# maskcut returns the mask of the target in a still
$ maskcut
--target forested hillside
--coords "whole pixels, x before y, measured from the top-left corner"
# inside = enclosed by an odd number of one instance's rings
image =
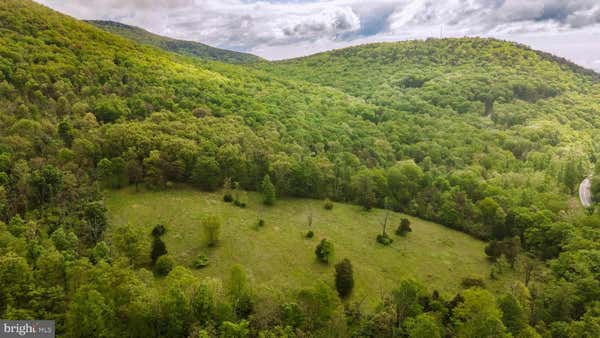
[[[244,66],[190,58],[133,42],[25,0],[0,1],[0,317],[11,319],[56,319],[58,334],[75,337],[103,336],[344,337],[439,337],[443,336],[596,337],[600,331],[600,217],[597,210],[581,210],[576,195],[578,183],[591,172],[600,155],[600,90],[597,75],[550,56],[509,43],[484,39],[451,39],[362,46],[290,61]],[[383,294],[380,307],[364,312],[359,301],[340,301],[329,284],[299,285],[293,290],[256,290],[241,267],[234,267],[225,287],[216,279],[199,279],[184,266],[173,267],[159,241],[165,227],[153,231],[152,265],[137,265],[133,255],[139,255],[136,238],[146,235],[124,227],[119,240],[110,241],[104,234],[109,225],[102,191],[131,185],[153,191],[175,188],[184,183],[209,192],[224,188],[226,198],[243,208],[246,203],[229,192],[262,191],[268,206],[277,197],[303,197],[355,203],[367,210],[377,207],[425,218],[489,241],[485,252],[494,263],[493,275],[510,270],[517,278],[502,294],[492,295],[478,277],[464,281],[465,291],[449,299],[413,280],[405,280],[393,292]],[[332,245],[324,240],[314,253],[325,264]],[[219,215],[204,220],[207,229],[217,229]],[[389,245],[385,226],[377,242]],[[353,272],[344,262],[336,270]],[[208,244],[218,251],[217,239]]]
[[[109,32],[123,36],[142,44],[154,46],[174,53],[196,57],[207,60],[220,61],[234,63],[245,63],[256,62],[263,59],[254,55],[226,50],[212,47],[198,42],[178,40],[154,34],[140,28],[112,21],[91,20],[87,22]]]

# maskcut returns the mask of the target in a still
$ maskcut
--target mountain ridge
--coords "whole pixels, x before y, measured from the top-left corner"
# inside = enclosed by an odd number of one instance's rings
[[[239,52],[213,47],[199,42],[175,39],[150,32],[142,28],[110,20],[84,20],[84,21],[101,29],[133,40],[139,43],[149,45],[175,53],[207,60],[220,61],[234,63],[250,63],[265,60],[252,54]]]

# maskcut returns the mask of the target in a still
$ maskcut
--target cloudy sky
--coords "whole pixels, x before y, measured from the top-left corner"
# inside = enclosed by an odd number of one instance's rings
[[[393,41],[434,37],[490,36],[520,42],[565,57],[582,65],[600,71],[600,0],[592,0],[362,0],[188,0],[36,0],[50,7],[78,18],[112,20],[141,27],[155,33],[176,38],[201,42],[218,47],[253,53],[269,59],[279,59],[300,56],[335,48],[378,41]]]

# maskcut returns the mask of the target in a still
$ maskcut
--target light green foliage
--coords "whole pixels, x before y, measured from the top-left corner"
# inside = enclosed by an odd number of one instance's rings
[[[304,314],[305,323],[306,327],[313,329],[319,328],[332,318],[336,309],[339,305],[339,301],[337,296],[333,290],[329,286],[323,282],[318,282],[313,288],[301,290],[297,296],[300,307]]]
[[[510,264],[507,259],[506,256],[502,255],[496,260],[491,269],[490,276],[492,279],[496,279],[500,278],[501,275],[509,271],[510,269]]]
[[[221,222],[217,216],[213,215],[209,215],[202,220],[202,226],[204,230],[205,239],[208,246],[211,247],[216,245],[220,238],[221,228]]]
[[[243,320],[238,323],[234,323],[229,321],[224,322],[222,329],[221,337],[226,338],[246,338],[250,336],[249,321]]]
[[[30,267],[25,259],[11,252],[0,257],[0,307],[1,305],[0,311],[4,311],[7,306],[19,307],[23,305],[22,302],[26,295],[33,275]]]
[[[488,291],[478,288],[471,288],[463,291],[464,302],[459,305],[454,311],[453,318],[458,328],[457,337],[502,337],[507,336],[505,327],[502,321],[502,312],[498,309],[494,296]]]
[[[54,244],[55,248],[60,251],[70,251],[74,252],[77,248],[78,243],[78,239],[76,235],[71,232],[65,233],[64,228],[60,227],[52,233],[50,238]]]
[[[397,317],[400,323],[409,317],[414,317],[420,314],[423,310],[422,306],[419,303],[418,299],[426,293],[422,285],[413,280],[403,280],[398,288],[392,291],[394,305],[395,305]]]
[[[129,224],[123,224],[116,228],[112,236],[112,242],[114,247],[120,255],[126,257],[133,266],[141,266],[147,263],[149,259],[148,251],[149,244],[144,235],[139,232],[137,228]]]
[[[408,334],[410,338],[441,338],[443,333],[443,332],[435,318],[430,315],[426,314],[422,314],[417,316],[414,320],[409,321],[406,325],[408,328]]]
[[[106,336],[110,336],[114,321],[114,308],[107,304],[106,300],[102,294],[96,290],[83,288],[76,293],[68,313],[67,314],[67,322],[70,329],[69,334],[74,337]]]
[[[253,293],[250,279],[241,265],[234,265],[231,270],[229,281],[227,287],[228,294],[233,305],[233,310],[239,318],[245,318],[252,312],[253,302]]]

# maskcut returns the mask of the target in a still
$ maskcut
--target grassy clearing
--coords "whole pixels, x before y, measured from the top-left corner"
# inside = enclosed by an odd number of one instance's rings
[[[322,237],[333,241],[335,248],[335,262],[347,257],[353,262],[356,282],[353,297],[357,300],[365,299],[372,304],[378,297],[394,288],[400,280],[412,277],[422,282],[431,290],[436,289],[449,296],[460,290],[460,281],[467,276],[486,276],[486,283],[496,291],[509,281],[491,281],[487,278],[491,266],[485,257],[483,249],[485,244],[464,234],[433,223],[395,213],[390,214],[388,230],[395,242],[387,248],[375,242],[375,237],[380,232],[385,210],[362,211],[358,206],[335,203],[333,210],[324,210],[322,201],[301,199],[278,200],[274,207],[262,207],[259,194],[248,193],[249,205],[244,209],[222,202],[222,194],[202,192],[185,187],[179,189],[156,192],[146,191],[136,192],[132,189],[109,192],[106,197],[111,226],[128,222],[148,234],[156,223],[161,222],[167,226],[168,231],[164,238],[167,248],[179,264],[189,266],[199,253],[208,253],[211,264],[202,270],[194,270],[198,275],[227,278],[232,264],[240,263],[249,271],[257,284],[284,290],[312,285],[316,279],[333,280],[333,264],[325,265],[315,261],[314,249]],[[211,213],[219,216],[223,223],[220,243],[216,248],[207,249],[200,219]],[[402,238],[393,234],[402,216],[411,219],[413,232]],[[305,239],[303,235],[308,230],[307,217],[312,211],[314,239]],[[255,226],[260,213],[267,224],[259,229]]]

